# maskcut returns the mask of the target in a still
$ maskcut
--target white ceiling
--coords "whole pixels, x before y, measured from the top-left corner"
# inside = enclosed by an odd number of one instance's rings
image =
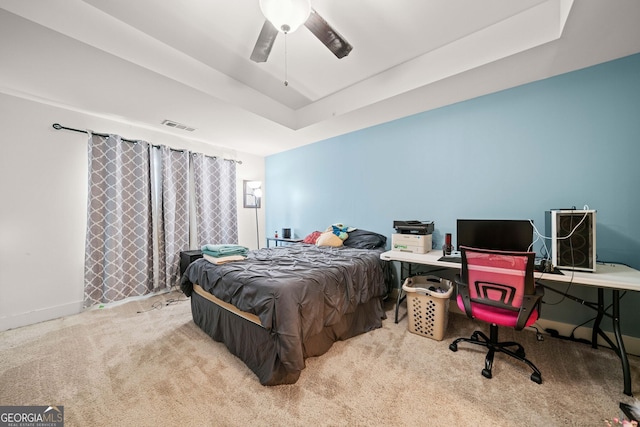
[[[338,59],[304,27],[286,36],[279,34],[267,63],[253,63],[249,57],[264,21],[257,0],[183,0],[176,2],[145,0],[0,0],[0,78],[0,91],[94,115],[157,130],[243,152],[264,156],[466,99],[640,52],[640,1],[634,0],[348,0],[311,0],[312,7],[354,47],[346,58]],[[166,118],[197,129],[193,132],[171,129],[161,124]]]

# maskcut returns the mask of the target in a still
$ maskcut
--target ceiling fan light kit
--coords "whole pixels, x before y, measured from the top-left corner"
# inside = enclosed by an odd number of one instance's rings
[[[259,4],[263,14],[266,18],[251,55],[250,59],[255,62],[266,62],[273,46],[278,32],[283,32],[285,35],[294,31],[302,24],[313,34],[339,59],[348,55],[352,47],[326,20],[319,15],[317,11],[312,9],[309,0],[260,0]]]
[[[290,33],[295,31],[306,21],[309,16],[311,11],[310,0],[260,0],[260,7],[266,19],[268,19],[278,31],[285,33]]]

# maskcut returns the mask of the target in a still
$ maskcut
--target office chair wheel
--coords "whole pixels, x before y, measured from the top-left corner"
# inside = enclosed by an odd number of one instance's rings
[[[482,370],[482,375],[486,378],[490,379],[492,378],[492,374],[491,370],[489,370],[485,368],[485,369]]]
[[[539,373],[535,372],[531,374],[531,380],[537,383],[537,384],[541,384],[542,382],[541,376]]]
[[[454,352],[457,352],[458,348],[456,343],[453,343],[449,345],[449,349]]]
[[[526,356],[525,357],[525,352],[523,348],[521,347],[515,351],[515,354],[519,357],[523,358],[523,360]]]

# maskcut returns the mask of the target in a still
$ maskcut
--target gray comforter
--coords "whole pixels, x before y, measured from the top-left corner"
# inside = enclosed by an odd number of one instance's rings
[[[277,338],[281,363],[289,370],[298,371],[304,368],[304,344],[306,339],[317,335],[327,327],[338,323],[347,314],[355,312],[360,305],[376,300],[380,301],[379,320],[375,325],[366,326],[367,330],[382,326],[380,318],[384,316],[381,299],[387,292],[384,270],[384,262],[380,258],[380,250],[355,249],[345,247],[335,248],[298,244],[250,251],[246,260],[217,265],[201,258],[190,265],[181,279],[181,287],[186,296],[192,296],[192,284],[196,283],[219,299],[232,304],[239,309],[258,316],[263,327]]]

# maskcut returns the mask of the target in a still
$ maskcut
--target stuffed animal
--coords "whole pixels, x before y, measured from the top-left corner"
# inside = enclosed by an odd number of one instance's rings
[[[330,231],[344,241],[348,236],[347,229],[347,227],[341,227],[336,225],[332,225],[327,231]]]
[[[341,239],[331,231],[322,232],[316,241],[316,246],[325,246],[338,247],[343,246],[343,240]]]
[[[343,241],[347,239],[348,237],[348,233],[353,231],[356,230],[355,228],[346,226],[344,224],[340,223],[335,223],[330,226],[326,231],[331,231]]]
[[[346,226],[340,223],[336,223],[328,227],[318,238],[316,242],[316,246],[331,246],[335,247],[342,246],[344,240],[348,239],[348,232],[354,231],[355,228]]]

